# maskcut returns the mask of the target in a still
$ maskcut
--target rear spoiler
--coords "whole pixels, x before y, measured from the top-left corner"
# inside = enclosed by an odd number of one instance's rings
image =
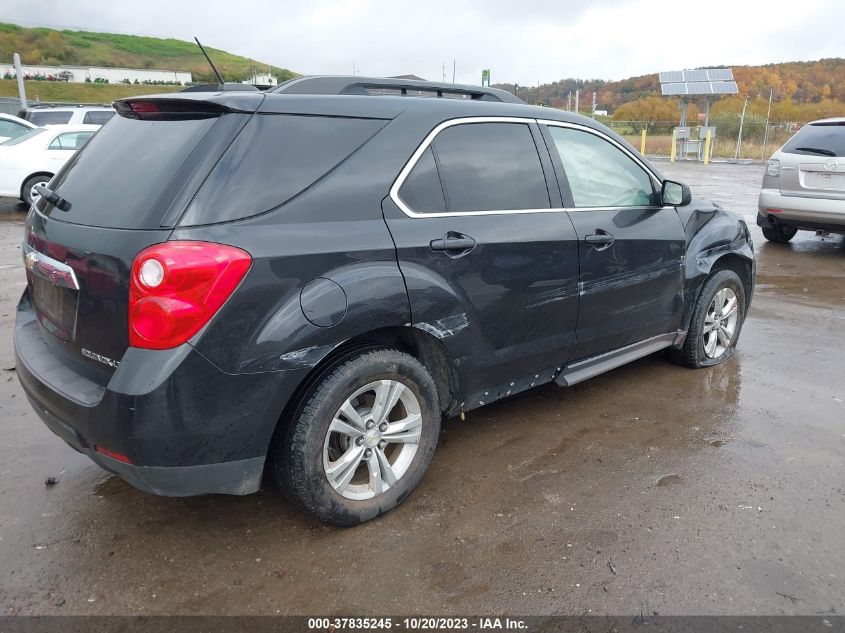
[[[186,94],[157,95],[122,99],[114,102],[115,111],[122,117],[145,120],[182,120],[219,117],[223,114],[235,112],[250,113],[255,112],[263,99],[262,94],[257,91],[224,94],[206,92],[204,96],[212,98],[202,98],[198,93],[194,95]]]

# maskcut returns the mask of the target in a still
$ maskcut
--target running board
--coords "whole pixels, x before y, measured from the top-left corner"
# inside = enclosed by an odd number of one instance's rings
[[[674,332],[656,336],[606,353],[569,364],[562,370],[555,380],[558,385],[568,387],[635,360],[679,343],[685,338],[686,332]]]

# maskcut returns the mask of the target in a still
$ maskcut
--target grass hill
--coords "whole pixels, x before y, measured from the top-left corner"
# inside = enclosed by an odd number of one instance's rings
[[[19,53],[24,64],[67,65],[85,65],[191,71],[195,82],[214,82],[214,76],[201,52],[195,43],[174,39],[163,39],[151,37],[42,28],[27,28],[8,23],[0,22],[0,60],[11,62],[13,53]],[[211,57],[227,81],[239,81],[249,78],[254,67],[259,71],[266,71],[268,64],[209,47],[203,42]],[[297,75],[290,70],[269,65],[271,72],[281,80],[287,79]]]

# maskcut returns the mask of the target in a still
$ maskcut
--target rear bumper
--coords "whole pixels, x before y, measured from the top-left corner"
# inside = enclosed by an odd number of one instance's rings
[[[769,215],[776,221],[784,224],[801,228],[820,229],[839,231],[845,231],[845,200],[837,200],[783,195],[779,190],[769,189],[763,189],[760,194],[758,205],[758,225],[765,226],[770,224]],[[779,213],[770,213],[771,209],[779,210]]]
[[[51,431],[103,468],[118,475],[140,490],[167,496],[186,496],[204,494],[249,494],[259,488],[266,455],[279,415],[299,382],[299,372],[275,372],[271,374],[229,375],[220,371],[189,345],[171,350],[157,351],[128,349],[120,365],[104,387],[74,372],[50,352],[41,327],[24,299],[19,307],[14,337],[18,377],[30,403]],[[97,446],[127,457],[129,464],[96,451]]]

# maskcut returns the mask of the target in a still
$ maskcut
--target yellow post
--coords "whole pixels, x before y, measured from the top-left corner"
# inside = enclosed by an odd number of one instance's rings
[[[646,129],[642,129],[641,140],[641,146],[640,151],[641,155],[645,156],[646,140]]]
[[[711,139],[712,131],[708,129],[706,135],[704,151],[704,165],[708,165],[710,161],[711,143]]]
[[[673,130],[671,140],[670,158],[670,162],[675,162],[676,146],[676,141],[675,137],[676,133],[674,129]]]

